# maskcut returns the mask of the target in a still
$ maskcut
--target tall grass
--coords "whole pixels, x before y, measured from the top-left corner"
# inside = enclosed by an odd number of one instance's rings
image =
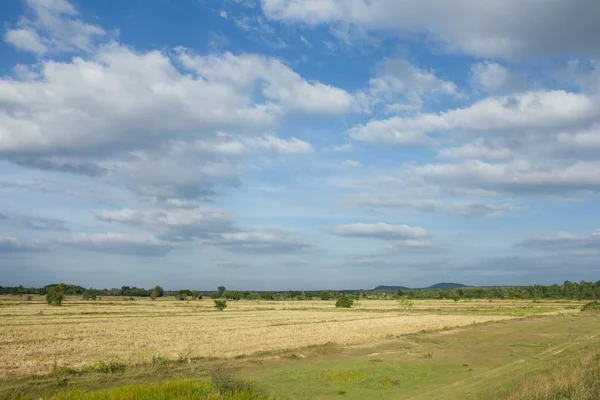
[[[250,386],[245,388],[237,388],[221,393],[210,383],[206,381],[190,380],[182,380],[148,385],[136,386],[127,386],[105,391],[93,392],[71,391],[57,394],[50,399],[55,400],[164,400],[268,400],[275,400],[275,398],[266,395]]]
[[[570,361],[563,364],[559,367],[545,374],[539,374],[532,377],[526,381],[520,386],[504,397],[498,397],[504,400],[596,400],[600,399],[600,351],[596,348],[590,349],[582,353],[579,358]]]

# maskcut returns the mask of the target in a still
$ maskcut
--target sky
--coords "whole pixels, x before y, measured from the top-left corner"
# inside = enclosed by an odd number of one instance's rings
[[[600,2],[593,0],[455,0],[71,0],[3,0],[0,5],[3,28],[0,46],[0,285],[38,286],[62,281],[97,288],[127,286],[212,290],[221,284],[232,289],[277,290],[368,289],[380,284],[422,287],[446,280],[472,285],[523,285],[599,279],[600,249]]]

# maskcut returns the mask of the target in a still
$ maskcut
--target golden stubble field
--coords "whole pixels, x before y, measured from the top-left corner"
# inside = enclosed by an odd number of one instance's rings
[[[122,298],[105,297],[101,300],[85,302],[79,298],[67,297],[62,307],[48,307],[40,295],[30,301],[16,296],[0,296],[0,379],[50,372],[55,365],[76,367],[111,360],[133,363],[147,362],[156,356],[171,358],[214,357],[231,357],[258,352],[296,348],[333,342],[342,345],[359,344],[395,335],[508,319],[534,312],[567,312],[580,306],[578,302],[571,302],[489,301],[456,302],[439,300],[417,301],[412,312],[403,312],[394,300],[365,300],[357,302],[352,309],[336,309],[333,301],[247,301],[231,302],[223,313],[214,309],[212,300],[190,301],[177,301],[169,299],[127,301]]]

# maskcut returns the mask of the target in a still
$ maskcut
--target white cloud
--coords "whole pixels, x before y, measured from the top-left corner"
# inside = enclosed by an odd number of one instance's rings
[[[335,152],[346,152],[350,151],[354,149],[354,147],[352,144],[348,143],[347,144],[339,145],[335,145],[329,148],[330,151]]]
[[[508,213],[516,211],[518,207],[508,204],[494,205],[477,202],[460,202],[452,205],[452,211],[458,215],[466,218],[481,217],[496,217]]]
[[[434,141],[426,135],[426,131],[435,129],[436,127],[445,128],[446,124],[440,117],[433,115],[424,115],[411,118],[394,117],[384,120],[372,120],[365,124],[359,124],[349,130],[348,134],[353,140],[403,146],[430,144]]]
[[[563,250],[586,249],[596,250],[596,256],[600,250],[600,231],[596,230],[590,234],[576,234],[568,232],[558,232],[533,236],[517,243],[517,246],[533,249],[546,250]]]
[[[5,33],[4,40],[19,50],[31,52],[40,55],[44,54],[47,50],[47,47],[43,44],[41,39],[35,30],[28,28],[22,28],[20,29],[16,29],[10,30]]]
[[[365,207],[376,209],[412,208],[422,212],[431,213],[441,212],[454,214],[464,218],[485,217],[495,217],[519,210],[519,207],[509,204],[492,204],[474,201],[466,202],[455,202],[451,203],[438,200],[433,200],[416,196],[416,198],[411,198],[402,193],[390,194],[385,193],[381,194],[371,192],[350,196],[346,201],[353,206]]]
[[[42,244],[37,241],[25,241],[21,239],[13,237],[5,236],[0,236],[0,254],[5,253],[30,252],[44,251],[46,248]]]
[[[369,94],[379,101],[385,101],[387,110],[393,112],[403,110],[417,110],[421,108],[423,103],[422,96],[435,95],[457,95],[457,87],[453,82],[445,81],[437,77],[432,70],[421,69],[402,59],[385,59],[378,68],[377,77],[370,79],[370,85]]]
[[[172,250],[172,244],[150,236],[130,235],[108,232],[110,233],[100,233],[92,234],[80,233],[67,238],[58,239],[58,243],[77,249],[91,251],[115,254],[125,254],[143,256],[163,256]]]
[[[499,64],[487,61],[473,65],[471,69],[471,79],[472,85],[479,89],[487,92],[496,94],[507,93],[524,89],[524,79],[512,73],[505,67]]]
[[[394,31],[401,35],[412,37],[425,34],[430,41],[444,44],[447,51],[465,52],[480,57],[494,57],[519,58],[561,53],[598,52],[600,46],[594,39],[600,32],[596,17],[600,12],[600,4],[593,2],[572,3],[560,1],[542,2],[535,0],[510,0],[497,2],[426,0],[417,2],[410,0],[261,0],[263,11],[271,19],[294,21],[312,25],[326,23],[336,26],[353,25],[367,29]],[[531,15],[536,16],[537,24],[531,24]]]
[[[216,233],[227,232],[233,230],[234,221],[232,216],[220,209],[203,207],[190,209],[163,209],[141,210],[128,209],[114,210],[102,210],[94,213],[99,220],[131,225],[146,230],[152,231],[164,238],[175,239],[185,239],[197,237],[206,237]]]
[[[594,161],[583,161],[561,166],[551,164],[522,161],[494,164],[474,160],[456,164],[434,164],[416,167],[407,167],[401,174],[451,188],[470,188],[487,191],[497,194],[528,195],[537,194],[560,195],[596,193],[600,193],[600,178],[595,172],[600,166],[600,162]]]
[[[14,71],[17,78],[24,80],[34,80],[38,78],[39,78],[39,74],[32,68],[32,66],[20,64],[18,64],[13,67],[13,71]]]
[[[234,252],[254,254],[287,254],[293,252],[304,252],[312,247],[303,236],[295,232],[277,229],[279,230],[249,231],[251,230],[218,234],[209,239],[205,240],[206,244],[222,247]]]
[[[592,122],[600,116],[599,100],[595,97],[559,90],[521,93],[509,96],[489,97],[479,101],[466,108],[460,108],[436,114],[430,113],[422,113],[407,117],[394,117],[382,120],[372,120],[366,124],[361,124],[350,129],[349,134],[354,140],[368,141],[400,145],[426,143],[430,141],[426,134],[434,132],[458,132],[464,135],[468,133],[479,135],[483,133],[489,135],[500,132],[517,136],[522,135],[523,131],[543,130],[556,132],[564,129],[581,127]]]
[[[79,50],[92,51],[94,47],[93,42],[94,38],[106,35],[105,31],[98,26],[89,24],[82,21],[74,7],[67,0],[26,0],[34,19],[22,18],[18,28],[7,30],[4,37],[5,41],[11,44],[20,50],[32,52],[38,55],[42,55],[47,52],[55,52]]]
[[[353,223],[330,228],[325,228],[324,231],[335,235],[347,237],[368,238],[387,240],[408,240],[428,237],[427,230],[417,226],[399,225],[388,224],[380,221],[376,223]]]
[[[341,162],[340,166],[343,168],[356,168],[361,166],[361,163],[357,161],[353,160],[345,160]]]
[[[196,72],[199,76],[205,79],[226,84],[234,89],[244,92],[252,91],[258,82],[260,85],[262,94],[265,98],[278,103],[284,111],[301,111],[313,114],[328,115],[335,115],[350,111],[353,106],[353,97],[344,90],[317,82],[308,82],[295,72],[278,60],[248,54],[237,56],[229,53],[219,56],[198,56],[188,51],[181,51],[179,58],[185,67]]]

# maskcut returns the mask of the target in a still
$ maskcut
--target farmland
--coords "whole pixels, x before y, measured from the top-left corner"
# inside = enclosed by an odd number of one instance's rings
[[[114,383],[146,383],[177,378],[206,377],[206,368],[217,360],[228,360],[245,376],[284,398],[305,398],[302,381],[317,389],[314,381],[335,386],[338,379],[341,386],[359,386],[362,382],[385,391],[397,392],[395,375],[388,372],[398,368],[397,357],[409,357],[400,364],[412,363],[415,371],[421,371],[428,358],[435,358],[437,369],[440,365],[440,353],[458,351],[435,343],[424,346],[424,335],[435,335],[439,338],[457,338],[465,336],[452,334],[458,329],[473,335],[472,348],[481,342],[476,332],[489,326],[511,327],[535,317],[548,322],[558,318],[580,318],[581,301],[484,300],[462,301],[418,300],[410,311],[402,310],[395,300],[360,300],[350,309],[336,309],[333,301],[232,301],[224,312],[215,309],[212,300],[178,301],[172,298],[162,298],[155,301],[145,298],[105,297],[97,301],[84,301],[79,297],[67,297],[61,307],[48,307],[43,297],[1,296],[0,301],[0,395],[7,396],[32,391],[37,395],[63,391],[51,380],[39,386],[58,371],[76,373],[67,379],[77,387],[92,388],[104,387],[92,378],[95,372],[119,372],[118,377],[110,380]],[[169,375],[155,368],[157,364],[168,365]],[[550,337],[545,333],[534,341]],[[436,375],[435,368],[426,373]],[[411,379],[416,388],[419,380]],[[343,366],[352,364],[350,371]]]

